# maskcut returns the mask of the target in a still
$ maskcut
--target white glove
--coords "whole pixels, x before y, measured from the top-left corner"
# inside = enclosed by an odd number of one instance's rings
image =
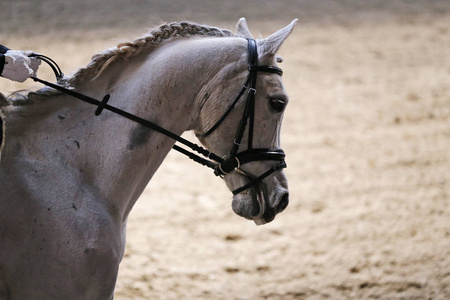
[[[36,76],[36,74],[40,64],[40,60],[36,58],[28,57],[34,53],[31,51],[21,51],[9,50],[4,54],[5,58],[5,64],[1,76],[16,81],[20,82],[24,82],[28,78],[32,76]]]

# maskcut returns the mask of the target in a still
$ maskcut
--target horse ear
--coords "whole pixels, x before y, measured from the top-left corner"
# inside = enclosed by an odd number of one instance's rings
[[[295,26],[298,19],[295,19],[287,26],[274,33],[265,39],[258,41],[258,53],[261,59],[269,57],[274,57],[276,53],[277,53],[281,46],[293,30]]]
[[[249,29],[245,18],[241,18],[238,22],[236,26],[236,34],[239,35],[244,36],[242,37],[253,39],[253,37]]]

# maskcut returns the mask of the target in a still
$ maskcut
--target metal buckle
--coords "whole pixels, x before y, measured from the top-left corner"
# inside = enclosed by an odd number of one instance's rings
[[[234,159],[235,159],[237,163],[237,167],[234,168],[233,171],[229,172],[225,172],[222,168],[222,166],[220,163],[218,166],[219,169],[222,174],[226,175],[230,174],[234,172],[236,172],[236,170],[240,168],[241,165],[239,160],[235,155]],[[224,162],[225,161],[228,159],[224,158]]]

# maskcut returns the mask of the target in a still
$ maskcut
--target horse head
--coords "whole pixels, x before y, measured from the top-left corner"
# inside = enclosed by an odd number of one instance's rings
[[[271,221],[288,206],[289,200],[288,186],[286,176],[281,169],[285,167],[284,160],[284,153],[280,147],[280,131],[284,110],[289,100],[281,78],[282,71],[277,66],[278,59],[276,55],[281,46],[292,31],[297,20],[266,38],[255,42],[244,18],[237,23],[237,34],[247,39],[248,43],[238,62],[223,80],[220,88],[218,83],[212,85],[217,91],[213,100],[209,100],[203,106],[205,127],[196,131],[201,142],[215,153],[223,154],[225,162],[221,164],[219,172],[223,177],[228,187],[234,194],[232,204],[233,211],[240,216],[252,220],[259,225],[267,223]],[[236,98],[230,97],[229,87],[242,87],[242,82],[246,82]]]

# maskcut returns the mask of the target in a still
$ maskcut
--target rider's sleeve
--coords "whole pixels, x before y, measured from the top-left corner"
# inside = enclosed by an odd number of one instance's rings
[[[2,54],[5,54],[9,49],[4,46],[0,45],[0,75],[2,75],[3,69],[3,68],[5,65],[5,56]]]
[[[0,45],[0,75],[2,74],[5,62],[4,52],[5,54],[9,49],[7,47]]]

